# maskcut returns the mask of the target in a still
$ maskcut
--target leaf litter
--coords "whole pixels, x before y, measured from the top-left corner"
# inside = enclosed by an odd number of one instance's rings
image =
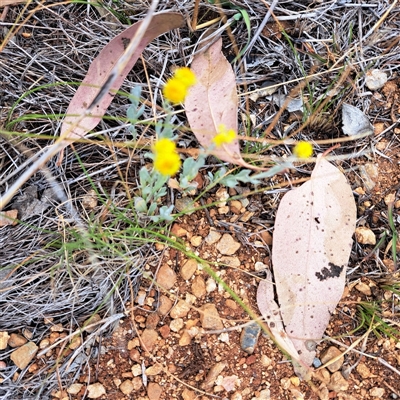
[[[317,345],[325,331],[331,316],[343,294],[345,284],[346,270],[352,246],[352,236],[355,230],[356,216],[356,205],[351,188],[342,172],[328,161],[320,154],[310,179],[299,188],[289,191],[280,201],[274,225],[272,259],[275,284],[279,307],[286,333],[298,352],[298,360],[310,367],[314,360]],[[267,314],[267,323],[276,310],[267,311],[268,304],[263,301],[263,291],[271,291],[273,286],[262,283],[259,288],[257,300],[261,306],[260,310],[263,314]],[[304,371],[298,369],[300,376],[305,377]],[[271,299],[271,292],[264,295]],[[274,318],[273,325],[277,324]],[[288,353],[293,355],[293,350]],[[272,305],[272,299],[268,300]]]
[[[219,128],[222,124],[226,129],[233,129],[236,134],[238,131],[238,98],[236,86],[236,77],[231,65],[221,51],[222,45],[222,38],[220,38],[205,50],[196,55],[191,65],[192,71],[196,74],[197,82],[190,90],[185,101],[185,110],[191,128],[199,142],[206,150],[212,147],[214,137],[219,133]],[[234,141],[217,148],[212,149],[212,154],[224,161],[247,168],[254,169],[260,169],[245,162],[240,153],[239,141],[236,138]]]

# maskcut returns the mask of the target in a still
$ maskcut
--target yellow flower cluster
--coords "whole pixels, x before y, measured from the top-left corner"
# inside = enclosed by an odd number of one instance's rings
[[[213,139],[213,143],[218,147],[222,146],[224,144],[228,144],[234,141],[236,137],[236,132],[232,129],[227,129],[225,125],[221,124],[218,128],[218,132],[219,132]]]
[[[167,138],[158,139],[153,146],[154,160],[154,168],[163,175],[172,176],[176,174],[179,170],[181,166],[181,161],[179,155],[176,150],[176,144],[171,140]]]
[[[296,157],[301,158],[308,158],[312,156],[313,152],[313,147],[311,143],[309,142],[303,141],[299,141],[295,146],[293,150],[293,153]]]
[[[172,103],[176,104],[183,102],[187,94],[188,89],[196,83],[196,78],[194,73],[187,67],[181,67],[176,70],[173,77],[168,80],[165,85],[163,89],[163,93],[165,98]]]

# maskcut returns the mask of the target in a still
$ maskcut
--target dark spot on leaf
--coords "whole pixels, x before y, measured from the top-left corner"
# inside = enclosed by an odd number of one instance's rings
[[[271,328],[274,328],[276,326],[274,322],[271,322],[270,325]]]
[[[322,268],[321,272],[316,272],[315,274],[317,278],[321,281],[327,280],[328,278],[332,278],[339,277],[341,273],[343,270],[344,266],[338,266],[332,263],[328,263],[329,268],[323,267],[325,268]]]

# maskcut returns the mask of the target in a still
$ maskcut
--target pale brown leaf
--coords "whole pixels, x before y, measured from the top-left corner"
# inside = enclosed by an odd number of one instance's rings
[[[273,248],[272,257],[274,274],[280,310],[287,334],[291,339],[305,365],[311,365],[315,355],[316,342],[320,340],[329,322],[330,317],[341,297],[344,289],[347,263],[350,255],[356,220],[356,206],[352,191],[343,174],[320,155],[310,180],[300,187],[289,192],[282,198],[277,212],[273,237]]]
[[[191,65],[191,69],[195,73],[197,80],[196,84],[191,87],[185,101],[185,110],[191,128],[196,137],[201,145],[207,149],[213,144],[213,138],[218,134],[220,124],[225,126],[227,130],[232,129],[237,133],[238,129],[238,100],[235,76],[231,66],[221,51],[222,39],[220,39],[204,51],[196,55]],[[253,169],[260,169],[249,164],[244,161],[241,155],[238,140],[237,140],[214,149],[211,153],[223,161]]]
[[[290,356],[297,374],[303,379],[307,380],[310,375],[308,368],[301,363],[299,354],[292,341],[287,335],[284,328],[279,308],[274,299],[274,289],[272,281],[272,273],[267,269],[267,275],[265,280],[262,280],[259,284],[257,292],[257,304],[260,311],[268,326],[276,344]]]
[[[135,51],[133,56],[122,72],[115,80],[110,90],[96,106],[93,114],[82,119],[77,126],[75,126],[89,105],[92,103],[102,86],[107,80],[111,71],[118,61],[123,56],[126,46],[134,36],[140,25],[141,21],[134,24],[110,41],[93,61],[89,68],[86,76],[76,92],[69,106],[61,128],[61,136],[65,135],[64,148],[70,144],[72,140],[84,137],[90,131],[95,128],[103,116],[111,102],[116,92],[121,86],[125,78],[136,62],[145,47],[156,37],[172,29],[180,27],[184,21],[182,15],[178,13],[167,12],[154,15],[150,25]]]

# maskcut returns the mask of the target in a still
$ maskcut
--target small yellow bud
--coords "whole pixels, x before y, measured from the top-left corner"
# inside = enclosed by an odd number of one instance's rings
[[[163,93],[166,99],[175,104],[183,102],[186,96],[187,92],[187,86],[178,79],[175,77],[168,79],[163,89]]]
[[[179,155],[176,150],[176,144],[170,139],[166,138],[162,138],[155,142],[152,149],[154,154],[154,168],[163,175],[174,176],[179,170],[181,165],[181,161]]]
[[[232,142],[236,139],[236,134],[234,130],[233,129],[229,129],[229,130],[224,126],[226,125],[220,124],[218,128],[219,133],[213,138],[213,143],[218,147],[219,147],[224,144],[228,144]]]
[[[176,146],[175,142],[170,139],[166,138],[161,138],[155,142],[152,149],[155,154],[160,153],[171,153],[176,151]]]
[[[311,143],[309,142],[303,141],[299,141],[295,146],[293,150],[293,153],[296,157],[301,158],[308,158],[312,156],[313,152],[313,147]]]
[[[163,89],[163,93],[166,99],[172,103],[176,104],[183,102],[187,94],[188,88],[196,83],[196,77],[194,73],[187,67],[181,67],[176,70],[173,77],[168,80],[165,85]]]
[[[196,83],[196,77],[194,73],[192,72],[190,68],[186,67],[177,68],[174,74],[175,78],[176,78],[181,81],[181,83],[185,85],[186,87],[190,87]]]

